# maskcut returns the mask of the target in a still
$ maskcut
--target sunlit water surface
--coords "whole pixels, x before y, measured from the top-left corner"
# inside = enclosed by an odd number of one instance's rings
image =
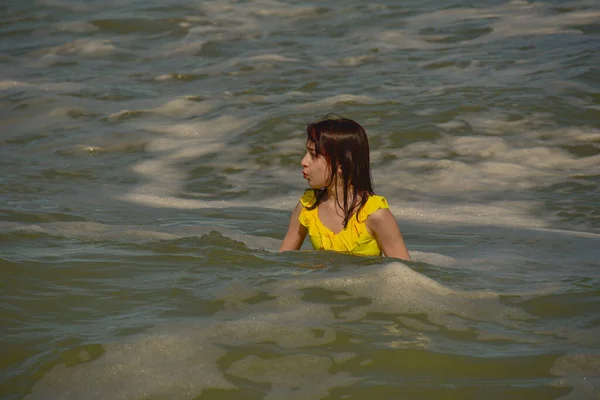
[[[440,1],[378,2],[315,0],[118,1],[30,0],[0,4],[0,201],[0,290],[0,398],[5,399],[407,399],[599,399],[600,393],[600,7],[596,1]],[[299,165],[305,142],[304,125],[331,111],[359,120],[369,132],[375,192],[387,197],[414,259],[410,262],[311,251],[306,243],[302,251],[276,254],[291,211],[305,187]]]

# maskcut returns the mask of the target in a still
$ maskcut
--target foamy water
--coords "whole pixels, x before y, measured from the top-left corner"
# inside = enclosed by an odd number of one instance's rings
[[[120,2],[43,1],[8,4],[2,8],[0,83],[2,218],[0,225],[2,301],[0,399],[10,399],[375,398],[536,398],[597,399],[600,393],[598,303],[600,244],[600,147],[598,55],[600,9],[595,1],[551,2],[479,2],[378,4],[286,1]],[[305,187],[300,170],[306,124],[331,111],[358,120],[369,132],[375,190],[388,199],[413,257],[413,262],[313,252],[307,242],[299,252],[276,254],[291,212]]]

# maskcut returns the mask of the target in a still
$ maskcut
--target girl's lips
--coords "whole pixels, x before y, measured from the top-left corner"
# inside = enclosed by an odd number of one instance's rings
[[[303,172],[302,174],[304,179],[306,179],[308,175],[307,173]]]

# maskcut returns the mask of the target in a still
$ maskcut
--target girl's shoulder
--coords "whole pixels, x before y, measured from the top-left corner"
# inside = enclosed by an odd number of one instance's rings
[[[370,195],[366,202],[360,210],[358,214],[357,219],[361,222],[365,221],[368,217],[370,215],[374,212],[380,209],[385,208],[389,209],[388,203],[385,197],[373,194],[374,195]]]
[[[318,218],[317,209],[315,205],[317,200],[316,194],[315,190],[311,189],[307,189],[304,193],[300,200],[302,207],[299,217],[299,221],[303,226],[308,227],[315,224]]]

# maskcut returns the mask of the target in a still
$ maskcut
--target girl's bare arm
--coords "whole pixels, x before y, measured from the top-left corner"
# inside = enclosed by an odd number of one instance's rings
[[[411,260],[410,255],[404,241],[396,220],[390,210],[386,208],[382,208],[369,215],[366,222],[368,230],[372,233],[383,252],[386,257],[390,257],[399,258],[405,260]]]
[[[299,202],[293,211],[291,216],[289,225],[288,230],[279,248],[279,252],[293,250],[299,250],[307,234],[307,228],[299,223],[299,217],[303,207],[303,205]]]

